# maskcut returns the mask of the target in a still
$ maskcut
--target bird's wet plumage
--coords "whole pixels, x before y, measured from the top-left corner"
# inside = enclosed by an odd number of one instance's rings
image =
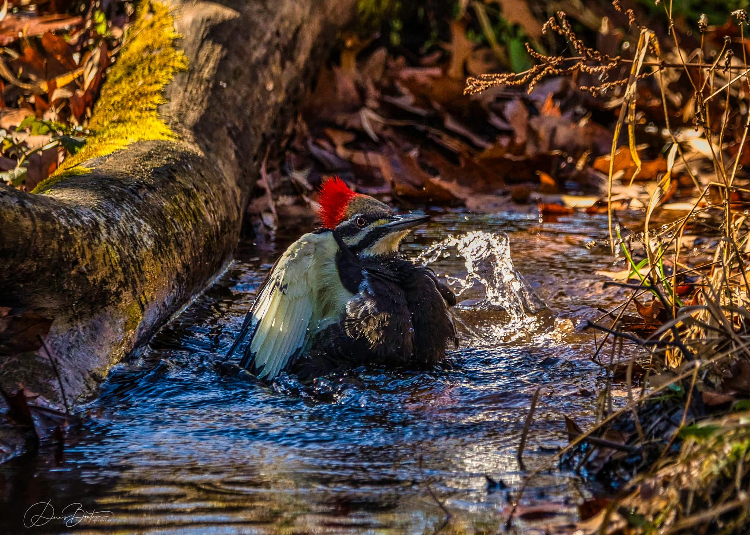
[[[447,344],[456,344],[455,330],[447,306],[455,303],[455,297],[449,289],[439,283],[432,271],[400,257],[397,252],[398,244],[411,227],[426,220],[424,216],[399,216],[388,206],[370,197],[356,194],[336,178],[325,183],[321,192],[321,219],[325,226],[316,232],[305,235],[289,247],[275,265],[261,288],[230,354],[248,337],[240,365],[252,370],[261,378],[272,379],[284,369],[307,379],[339,369],[365,365],[422,368],[436,364],[444,358]]]

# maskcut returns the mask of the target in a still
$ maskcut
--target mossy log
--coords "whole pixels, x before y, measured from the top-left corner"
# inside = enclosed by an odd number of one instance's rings
[[[230,0],[220,3],[174,1],[163,11],[157,3],[142,6],[141,23],[160,31],[173,31],[160,17],[173,15],[177,33],[167,33],[168,42],[144,43],[148,32],[130,32],[121,57],[122,69],[115,63],[91,122],[98,127],[85,156],[76,159],[32,194],[0,185],[0,384],[8,391],[21,385],[53,402],[61,402],[59,383],[63,385],[68,402],[80,401],[90,395],[111,366],[143,345],[157,328],[203,289],[228,261],[238,239],[243,211],[267,149],[290,132],[295,106],[337,32],[353,16],[355,0],[282,0],[251,2]],[[156,58],[165,69],[152,80],[138,80],[138,62]],[[56,378],[45,345],[58,361],[61,381]],[[172,46],[178,33],[174,55],[163,56],[166,47]],[[152,82],[148,96],[139,93],[141,85]]]

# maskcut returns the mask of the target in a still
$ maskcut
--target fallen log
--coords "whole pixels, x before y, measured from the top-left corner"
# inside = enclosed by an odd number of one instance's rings
[[[104,86],[91,123],[95,133],[86,148],[32,194],[0,185],[0,385],[8,392],[20,386],[51,401],[61,403],[61,386],[70,404],[91,396],[112,365],[140,348],[160,326],[202,289],[229,259],[238,239],[244,209],[266,150],[284,136],[294,116],[295,106],[339,29],[353,17],[355,0],[277,0],[273,2],[226,1],[222,3],[174,1],[167,6],[145,3]],[[167,79],[138,80],[156,69]],[[140,102],[141,92],[154,91],[151,101]],[[51,359],[57,359],[60,381],[56,378]]]

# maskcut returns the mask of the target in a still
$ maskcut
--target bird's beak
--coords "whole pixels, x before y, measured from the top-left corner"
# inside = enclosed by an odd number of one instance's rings
[[[408,214],[404,215],[399,215],[393,216],[393,220],[382,226],[388,233],[395,232],[400,232],[408,229],[422,223],[426,222],[430,219],[430,215],[418,214]]]

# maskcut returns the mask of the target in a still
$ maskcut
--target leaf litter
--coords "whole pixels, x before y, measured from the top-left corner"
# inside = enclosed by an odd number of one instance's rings
[[[59,2],[6,3],[0,15],[0,69],[0,182],[29,192],[52,174],[67,156],[74,154],[85,144],[92,110],[108,68],[115,59],[125,32],[134,14],[135,8],[132,2],[85,2],[66,0]]]

